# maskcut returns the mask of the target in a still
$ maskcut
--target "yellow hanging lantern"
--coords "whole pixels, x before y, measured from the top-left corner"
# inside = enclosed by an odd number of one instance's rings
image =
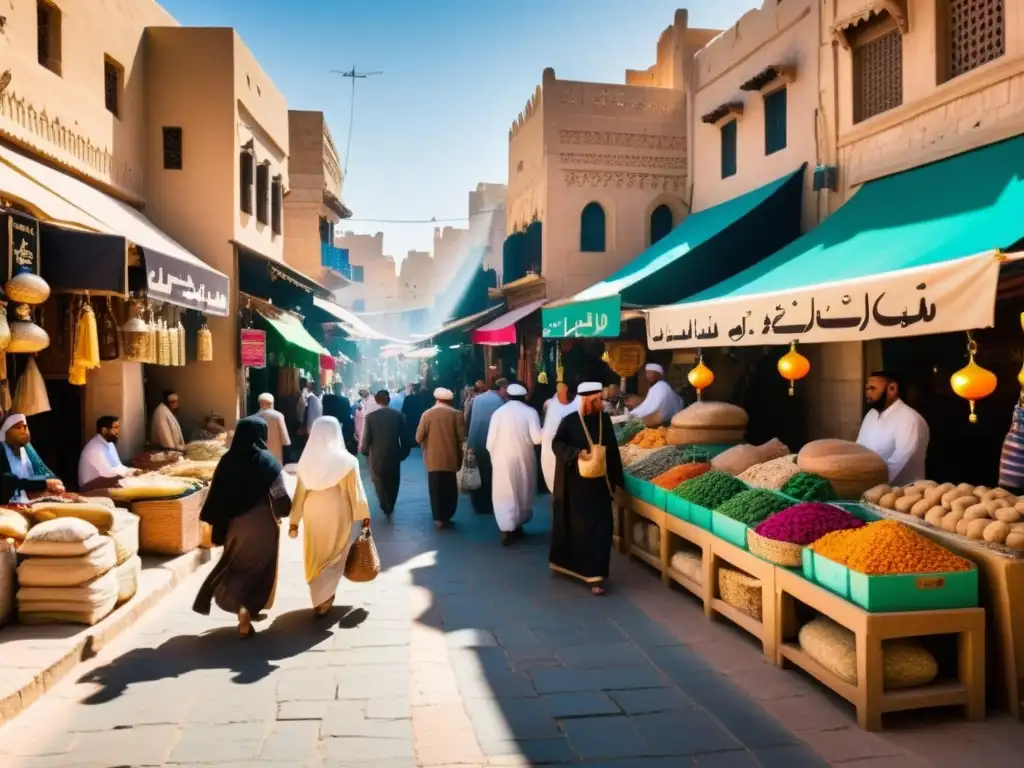
[[[789,395],[793,397],[795,382],[802,379],[807,376],[811,369],[810,361],[802,355],[796,349],[796,342],[792,342],[789,351],[778,360],[777,367],[780,375],[789,382]]]
[[[688,373],[687,378],[690,384],[697,392],[697,399],[701,400],[703,390],[711,386],[715,379],[714,374],[704,363],[702,355],[698,355],[697,363]]]
[[[991,372],[975,364],[975,356],[977,352],[977,345],[969,331],[968,333],[968,348],[969,360],[967,365],[952,375],[950,381],[953,391],[962,398],[968,400],[970,408],[969,422],[977,424],[977,416],[975,412],[975,405],[976,401],[986,398],[994,392],[997,386],[997,377]]]

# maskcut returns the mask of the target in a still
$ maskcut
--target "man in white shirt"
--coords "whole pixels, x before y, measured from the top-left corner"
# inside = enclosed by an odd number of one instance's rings
[[[263,393],[258,397],[259,409],[258,414],[268,425],[268,434],[267,443],[268,449],[275,457],[279,463],[284,464],[284,448],[289,447],[291,442],[284,416],[281,412],[274,409],[275,400],[273,395],[269,393]]]
[[[95,488],[112,486],[118,478],[136,474],[135,470],[123,465],[116,447],[119,437],[120,422],[117,416],[101,416],[96,423],[97,434],[86,444],[80,456],[78,471],[79,489],[84,491]]]
[[[636,419],[645,419],[652,416],[656,416],[660,424],[668,423],[674,415],[684,408],[684,404],[682,398],[672,390],[671,386],[664,379],[664,369],[660,364],[650,363],[645,366],[645,376],[650,385],[646,398],[631,412],[631,416]]]
[[[903,485],[926,479],[925,468],[926,454],[930,437],[929,427],[923,417],[900,398],[900,381],[894,373],[884,371],[870,373],[865,388],[866,402],[870,409],[864,418],[857,440],[859,444],[879,454],[888,465],[890,485]]]

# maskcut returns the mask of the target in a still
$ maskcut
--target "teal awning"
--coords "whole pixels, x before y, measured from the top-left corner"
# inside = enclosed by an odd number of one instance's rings
[[[1000,261],[999,250],[1011,248],[1024,238],[1024,137],[1019,137],[915,169],[865,183],[851,199],[821,225],[753,266],[674,305],[652,309],[648,314],[648,336],[655,348],[726,344],[776,344],[794,341],[837,341],[947,332],[991,325]]]
[[[630,263],[608,278],[566,300],[544,308],[541,313],[544,338],[586,337],[614,337],[619,335],[621,308],[652,306],[673,302],[709,287],[764,258],[799,236],[804,167],[769,184],[713,207],[689,215],[668,235],[648,248]]]

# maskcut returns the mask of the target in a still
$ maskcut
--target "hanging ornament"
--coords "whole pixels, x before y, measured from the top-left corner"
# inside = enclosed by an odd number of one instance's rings
[[[100,360],[105,362],[116,360],[120,357],[119,335],[116,317],[113,308],[112,299],[108,296],[98,318],[99,356]]]
[[[18,412],[28,417],[51,411],[45,382],[39,370],[34,357],[30,357],[24,370],[17,384],[13,400],[13,408]]]
[[[7,318],[6,309],[7,303],[0,301],[0,355],[5,354],[11,342],[11,331]]]
[[[795,382],[800,380],[807,376],[810,371],[810,361],[796,350],[796,342],[792,342],[789,351],[779,359],[777,366],[780,375],[789,382],[789,395],[793,397]]]
[[[14,303],[35,305],[44,303],[50,295],[50,288],[47,282],[40,276],[30,272],[19,272],[6,283],[4,290],[9,300]]]
[[[951,376],[950,383],[953,390],[959,397],[968,400],[970,408],[969,423],[977,423],[977,416],[975,412],[975,402],[985,398],[993,393],[997,385],[997,378],[993,373],[977,365],[975,361],[975,356],[977,352],[977,345],[973,338],[972,334],[968,331],[968,364]]]
[[[209,362],[213,360],[213,346],[212,333],[204,321],[202,326],[197,332],[196,357],[197,361],[204,362]]]
[[[50,342],[49,337],[45,330],[34,322],[31,307],[26,304],[20,304],[15,311],[15,321],[11,326],[11,340],[7,350],[8,354],[34,354],[48,347]]]
[[[704,364],[702,354],[698,353],[697,364],[688,372],[687,377],[690,384],[697,392],[698,401],[702,400],[702,394],[703,390],[711,386],[714,381],[714,372]]]
[[[123,359],[128,362],[137,362],[142,363],[147,362],[147,351],[149,335],[149,327],[142,318],[142,309],[139,303],[133,301],[129,306],[130,317],[119,330],[122,342]]]
[[[88,296],[86,296],[80,307],[73,339],[73,358],[72,367],[80,368],[84,371],[92,370],[100,366],[100,354],[97,321]]]

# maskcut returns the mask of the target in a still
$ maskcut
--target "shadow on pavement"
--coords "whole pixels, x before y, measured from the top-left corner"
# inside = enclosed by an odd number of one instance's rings
[[[335,628],[351,629],[359,626],[368,616],[366,610],[337,605],[324,620],[314,622],[308,609],[290,611],[277,616],[270,625],[250,640],[240,641],[235,627],[223,627],[197,635],[176,636],[154,648],[137,648],[80,677],[78,682],[100,685],[100,689],[83,700],[86,705],[102,704],[120,696],[133,684],[169,679],[200,670],[224,669],[233,672],[232,682],[242,685],[254,683],[268,676],[278,667],[273,662],[292,658],[310,650],[330,638]]]

